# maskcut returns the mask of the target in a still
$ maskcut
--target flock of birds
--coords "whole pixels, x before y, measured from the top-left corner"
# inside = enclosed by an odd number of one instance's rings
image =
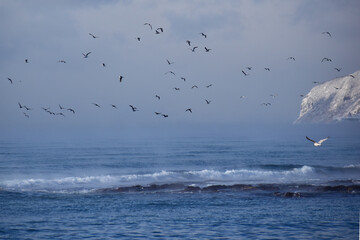
[[[65,117],[66,113],[75,114],[75,111],[73,107],[64,107],[58,103],[58,111],[51,110],[51,107],[40,107],[43,111],[51,115]],[[33,109],[19,102],[18,101],[18,105],[21,110],[23,110],[23,114],[26,118],[30,118],[29,111],[33,110]],[[150,30],[156,32],[154,33],[158,35],[164,33],[164,28],[162,27],[153,28],[152,24],[148,23],[144,23],[145,26],[149,27]],[[191,52],[195,52],[199,50],[199,46],[194,46],[191,40],[186,40],[185,43],[188,48]],[[251,71],[254,68],[248,65],[245,69],[241,70],[242,74],[246,77],[249,76]],[[155,111],[154,114],[165,118],[169,118],[169,114],[157,111]],[[322,142],[328,138],[316,142],[307,137],[305,137],[309,140],[313,142],[315,146],[320,146]],[[90,58],[92,52],[91,51],[82,53],[84,59]],[[129,106],[132,112],[141,111],[135,106],[129,103]],[[177,77],[177,75],[174,71],[170,70],[165,72],[165,76],[169,74]],[[271,106],[271,102],[264,102],[259,105],[267,107]],[[206,47],[208,46],[203,46],[205,53],[209,53],[213,49]],[[123,74],[118,77],[118,82],[122,83],[125,77]],[[174,64],[174,60],[166,59],[166,62],[169,66]],[[332,62],[332,59],[325,57],[320,62]],[[193,109],[189,107],[185,109],[184,108],[184,112],[193,113]],[[98,36],[92,33],[89,33],[89,36],[94,39],[100,38]],[[205,39],[209,38],[206,34],[202,32],[198,33]],[[331,38],[332,38],[331,32],[322,32],[322,34],[326,35]],[[101,108],[101,106],[97,103],[92,103],[93,107]],[[295,57],[291,56],[286,59],[292,61],[296,61]],[[8,77],[7,79],[12,85],[14,81],[12,78]],[[205,102],[208,106],[212,101],[208,99],[205,99]],[[68,62],[64,60],[59,60],[58,63],[66,64]],[[270,97],[274,98],[278,97],[278,94],[270,94]],[[162,98],[157,93],[154,97],[159,100]],[[117,109],[118,107],[114,104],[110,104],[111,108]],[[269,72],[272,70],[268,67],[265,67],[264,70]],[[186,82],[187,79],[184,77],[179,77],[182,81]],[[192,85],[191,89],[199,88],[198,85]],[[136,40],[140,42],[143,39],[140,37],[136,37]],[[29,64],[30,62],[28,58],[26,58],[24,63]],[[204,87],[209,88],[213,86],[213,84],[209,84]],[[340,68],[334,68],[339,73],[342,69]],[[179,87],[172,88],[176,91],[180,91]],[[106,63],[101,63],[102,67],[106,67]],[[248,96],[240,96],[240,99],[244,99]],[[318,84],[321,82],[312,82]],[[299,96],[304,97],[304,94]]]

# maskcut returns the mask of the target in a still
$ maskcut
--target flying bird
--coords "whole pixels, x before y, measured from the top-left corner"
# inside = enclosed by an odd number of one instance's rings
[[[210,105],[211,101],[206,99],[205,100],[208,105],[209,103]]]
[[[62,110],[66,108],[62,107],[59,103],[59,108]],[[49,108],[48,107],[48,109],[49,109]],[[45,109],[44,108],[44,110],[45,110]]]
[[[155,94],[156,99],[157,97],[159,101],[160,100],[160,96],[156,95]]]
[[[167,114],[163,114],[160,116],[164,116],[162,117],[166,118],[169,116]]]
[[[122,82],[123,78],[123,76],[121,74],[119,77],[120,84]]]
[[[28,118],[29,118],[29,114],[28,116],[25,112],[23,112],[24,116]]]
[[[185,110],[185,112],[189,111],[188,112],[192,113],[192,109],[190,108],[189,108]]]
[[[22,107],[26,109],[27,111],[32,110],[32,109],[24,105]]]
[[[172,88],[178,91],[181,89],[177,87]]]
[[[170,65],[175,63],[173,62],[172,62],[167,59],[166,60],[169,66]]]
[[[138,109],[132,105],[129,105],[131,108],[133,112],[138,111]]]
[[[25,59],[25,63],[28,63],[29,62],[28,59]]]
[[[139,41],[142,39],[139,37],[135,38]]]
[[[197,85],[194,85],[190,88],[194,89],[192,88],[198,88],[198,86]]]
[[[295,61],[295,58],[293,57],[289,57],[286,59]]]
[[[11,78],[7,78],[8,81],[12,84],[13,84],[13,80]]]
[[[327,61],[331,62],[332,60],[329,58],[324,57],[321,62]]]
[[[155,34],[159,34],[163,32],[163,28],[159,27],[160,28],[157,28],[155,32],[157,33]]]
[[[84,57],[84,58],[88,58],[89,54],[91,54],[91,52],[89,52],[85,54],[83,53],[82,53]]]
[[[114,108],[117,109],[117,106],[113,104],[109,104]]]
[[[195,47],[189,49],[193,52],[195,52],[196,48],[199,48],[197,46],[193,46]]]
[[[162,113],[158,112],[153,112],[157,115],[160,115]]]
[[[152,31],[152,25],[149,23],[144,23],[144,25],[148,25]]]
[[[321,146],[321,144],[329,138],[329,137],[322,139],[317,142],[312,139],[310,139],[310,138],[306,136],[306,139],[314,143],[314,147],[315,145],[316,147]]]
[[[340,72],[342,68],[333,68],[337,71]]]
[[[190,47],[191,45],[191,41],[190,40],[186,40],[186,42]]]
[[[74,109],[70,108],[67,109],[67,110],[72,112],[74,115],[75,113]]]
[[[61,113],[57,113],[54,115],[60,115],[64,117],[66,116],[64,114],[60,112]]]
[[[169,71],[164,74],[166,74],[170,73],[174,75],[175,76],[176,76],[174,72],[173,71]]]
[[[199,33],[205,38],[207,38],[207,35],[203,33]]]
[[[210,84],[205,87],[208,88],[212,86],[212,84]]]
[[[246,69],[251,70],[252,70],[252,67],[246,67]]]
[[[242,73],[246,76],[250,75],[248,74],[244,71],[242,69]]]
[[[91,33],[88,34],[95,39],[95,38],[99,38],[98,37]]]
[[[187,78],[182,77],[181,78],[185,83],[186,79]]]
[[[105,67],[106,67],[105,63],[102,63],[102,66]]]
[[[332,37],[331,33],[327,31],[326,32],[322,32],[322,34],[326,34],[330,37]]]
[[[208,51],[212,50],[206,47],[204,47],[206,52],[210,52]]]
[[[272,104],[270,103],[263,103],[260,105],[269,106]]]
[[[97,103],[91,103],[95,106],[101,108]]]
[[[270,71],[270,68],[265,68],[265,70]]]
[[[24,107],[20,104],[20,103],[19,101],[18,104],[20,109]]]

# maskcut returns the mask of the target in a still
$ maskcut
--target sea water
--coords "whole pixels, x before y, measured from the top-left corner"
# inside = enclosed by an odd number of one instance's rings
[[[320,147],[315,147],[307,139],[262,140],[183,138],[174,139],[108,140],[73,142],[52,142],[0,141],[0,239],[210,239],[358,239],[360,200],[360,140],[352,138],[331,138]]]

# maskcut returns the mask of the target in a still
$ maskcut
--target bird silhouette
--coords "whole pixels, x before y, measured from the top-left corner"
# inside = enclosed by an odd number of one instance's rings
[[[214,84],[210,84],[205,87],[208,88],[212,86]]]
[[[322,145],[322,143],[328,139],[329,139],[329,137],[322,139],[317,142],[315,140],[311,139],[310,138],[306,136],[306,139],[314,143],[314,147],[315,145],[317,147]]]
[[[74,109],[70,108],[67,108],[67,110],[73,113],[74,115],[75,113]]]
[[[242,73],[246,76],[250,75],[248,74],[244,71],[242,69]]]
[[[332,37],[331,33],[327,31],[326,32],[322,32],[322,34],[326,34],[330,37]]]
[[[174,75],[175,77],[176,75],[173,71],[169,71],[164,74],[169,74],[169,73]]]
[[[159,34],[163,32],[163,28],[159,27],[160,28],[157,28],[155,32],[157,33],[155,34]]]
[[[132,105],[129,105],[131,108],[133,112],[138,111],[138,109]]]
[[[29,118],[29,115],[24,112],[23,111],[24,116],[28,118]]]
[[[59,108],[62,110],[66,108],[62,107],[59,103]]]
[[[121,75],[119,77],[120,84],[121,83],[124,77]]]
[[[95,38],[99,38],[98,37],[91,33],[89,33],[90,36],[95,39]]]
[[[265,68],[265,70],[270,71],[270,68]]]
[[[154,112],[156,115],[160,115],[162,113],[160,112]]]
[[[159,95],[155,95],[156,99],[157,97],[159,101],[160,100],[160,96]]]
[[[192,113],[192,109],[190,108],[189,108],[185,110],[185,112],[189,111],[188,112]]]
[[[205,100],[208,105],[209,103],[210,105],[211,101],[206,99]]]
[[[152,31],[152,25],[149,23],[144,23],[144,25],[148,25]]]
[[[195,52],[195,50],[199,47],[195,46],[194,47],[189,49],[193,52]]]
[[[203,33],[199,33],[205,38],[207,38],[207,35]]]
[[[333,68],[337,71],[340,72],[342,68]]]
[[[182,77],[181,78],[185,83],[186,79],[187,78]]]
[[[178,91],[181,89],[177,87],[172,88]]]
[[[252,67],[246,67],[246,69],[251,70],[252,70]]]
[[[91,52],[87,52],[86,54],[82,53],[84,57],[84,58],[88,58],[89,54],[91,54]]]
[[[170,65],[175,63],[170,61],[171,60],[166,59],[166,60],[169,66]]]
[[[329,58],[325,57],[320,61],[322,62],[327,61],[331,62],[333,61]]]
[[[102,66],[105,67],[106,67],[105,63],[102,63]]]
[[[187,46],[191,46],[191,41],[190,40],[186,40],[186,43],[189,45]]]
[[[204,47],[206,52],[210,52],[208,51],[212,50],[206,47]]]
[[[8,81],[12,84],[13,84],[13,80],[11,78],[7,78]]]
[[[198,86],[197,85],[194,85],[190,88],[194,89],[192,88],[198,88]]]
[[[24,107],[20,104],[20,103],[19,101],[18,104],[20,109]]]
[[[95,106],[101,108],[100,105],[99,105],[96,103],[91,103]]]
[[[139,41],[142,39],[139,37],[135,38]]]
[[[25,59],[25,63],[29,63],[28,59]]]
[[[286,59],[295,61],[295,58],[293,57],[289,57]]]
[[[117,106],[113,104],[109,104],[114,108],[117,109]]]
[[[169,116],[167,114],[163,114],[160,116],[164,116],[162,117],[166,118]]]

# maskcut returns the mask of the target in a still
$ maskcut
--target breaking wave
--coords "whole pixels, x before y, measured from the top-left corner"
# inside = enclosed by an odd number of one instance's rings
[[[254,169],[235,169],[219,171],[211,169],[184,171],[162,171],[150,173],[144,173],[121,175],[78,176],[74,177],[42,178],[13,179],[0,182],[0,189],[14,191],[41,191],[64,192],[91,192],[106,189],[136,189],[138,185],[145,189],[149,186],[180,186],[180,189],[197,186],[202,189],[211,186],[224,186],[271,185],[290,185],[294,184],[309,185],[322,185],[338,183],[344,181],[350,181],[351,184],[359,184],[360,174],[360,166],[356,165],[341,167],[320,167],[304,165],[290,168],[276,167],[269,169],[270,167]]]

